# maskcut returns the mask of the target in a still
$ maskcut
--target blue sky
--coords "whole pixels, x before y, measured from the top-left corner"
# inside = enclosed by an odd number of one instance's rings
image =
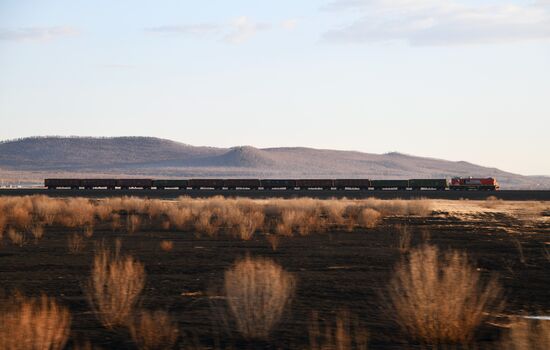
[[[287,1],[156,1],[0,0],[0,140],[35,135],[71,135],[96,136],[143,135],[167,138],[195,145],[230,146],[247,144],[259,147],[304,146],[382,153],[393,151],[452,160],[465,160],[518,173],[550,175],[550,1],[367,0]]]

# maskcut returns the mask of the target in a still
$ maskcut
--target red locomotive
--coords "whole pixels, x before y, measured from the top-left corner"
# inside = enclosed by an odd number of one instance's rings
[[[451,182],[449,188],[452,190],[499,190],[499,185],[495,178],[490,177],[488,178],[475,178],[469,177],[467,178],[455,178],[451,179]]]

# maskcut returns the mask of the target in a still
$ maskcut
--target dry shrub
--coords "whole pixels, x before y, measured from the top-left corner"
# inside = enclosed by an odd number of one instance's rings
[[[31,232],[36,241],[42,238],[44,234],[44,227],[42,226],[36,225],[38,226],[34,226],[31,228]]]
[[[22,230],[26,229],[31,225],[32,221],[32,217],[30,213],[28,208],[19,205],[14,207],[11,211],[11,221],[14,226]]]
[[[120,214],[112,214],[111,218],[110,227],[111,225],[111,230],[114,232],[120,229],[122,225],[121,224]]]
[[[330,322],[326,322],[323,327],[320,325],[318,313],[313,311],[308,326],[310,344],[309,349],[314,350],[366,350],[368,342],[368,333],[365,327],[361,325],[359,321],[356,317],[352,318],[349,312],[345,311],[341,311],[336,314],[336,319],[333,326]]]
[[[408,215],[424,216],[428,216],[432,213],[433,209],[433,202],[430,200],[425,198],[421,198],[419,199],[415,199],[409,200],[407,201],[408,209]]]
[[[20,232],[16,231],[15,228],[9,228],[7,233],[8,237],[11,241],[14,244],[20,246],[20,247],[24,245],[25,241],[24,235]]]
[[[280,243],[280,238],[278,235],[272,234],[268,234],[266,237],[266,239],[270,245],[273,251],[275,251],[277,250]]]
[[[127,229],[128,233],[134,233],[139,230],[139,229],[141,225],[141,219],[139,216],[135,215],[129,215],[127,218]]]
[[[157,311],[153,312],[145,311],[141,311],[132,321],[129,326],[129,328],[132,339],[140,350],[173,349],[178,337],[178,328],[176,324],[172,319],[169,314],[163,311]]]
[[[76,254],[81,253],[85,246],[84,238],[81,235],[77,233],[73,233],[72,235],[68,236],[67,240],[67,244],[69,252],[72,254]]]
[[[483,207],[488,208],[495,208],[499,206],[499,205],[503,203],[502,199],[498,199],[496,196],[488,196],[483,204]]]
[[[143,264],[137,261],[132,256],[119,256],[120,241],[117,241],[117,248],[114,253],[101,245],[95,255],[92,268],[91,276],[86,287],[85,292],[92,307],[98,318],[106,328],[111,329],[117,326],[124,325],[128,320],[143,288],[145,283],[145,272]]]
[[[86,238],[90,238],[92,237],[94,233],[94,229],[93,225],[89,225],[84,228],[84,232],[83,233]]]
[[[362,227],[369,228],[373,228],[377,226],[381,220],[381,214],[377,210],[369,208],[366,208],[361,211],[358,219],[359,223]]]
[[[6,228],[7,221],[6,217],[0,211],[0,239],[4,238],[3,237],[5,226]]]
[[[164,251],[169,252],[173,250],[174,245],[173,241],[165,240],[164,240],[160,242],[160,248]]]
[[[253,236],[256,231],[263,226],[265,215],[261,212],[255,211],[250,213],[242,215],[237,223],[233,227],[233,231],[234,235],[243,240],[250,240]]]
[[[245,339],[266,339],[274,326],[280,319],[286,306],[290,301],[294,288],[295,281],[293,276],[272,260],[246,257],[245,259],[236,261],[234,265],[225,272],[225,292],[230,310],[235,318],[238,330]]]
[[[500,348],[504,350],[545,350],[550,349],[550,321],[546,320],[537,320],[517,319],[512,322],[508,333],[504,337]]]
[[[388,289],[389,301],[392,311],[398,323],[407,334],[413,339],[432,344],[445,343],[467,343],[491,306],[495,305],[501,290],[495,280],[491,279],[486,285],[481,283],[479,272],[468,263],[467,254],[452,251],[440,256],[438,249],[434,246],[426,245],[420,248],[412,250],[408,260],[403,260],[397,267]]]
[[[0,307],[0,349],[11,350],[26,350],[30,349],[43,350],[60,350],[64,348],[69,336],[71,319],[69,310],[57,304],[55,300],[44,295],[39,298],[29,298],[18,295],[4,302]]]

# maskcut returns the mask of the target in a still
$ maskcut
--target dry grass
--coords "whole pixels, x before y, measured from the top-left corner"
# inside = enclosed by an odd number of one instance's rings
[[[412,238],[411,232],[408,226],[404,225],[396,225],[396,230],[398,234],[398,250],[402,253],[406,253],[410,250]]]
[[[132,339],[139,349],[144,350],[173,349],[178,337],[178,329],[177,325],[172,319],[169,314],[163,311],[157,311],[153,312],[145,311],[141,311],[133,320],[130,324],[129,328]]]
[[[189,231],[210,236],[225,234],[245,240],[252,239],[257,231],[270,232],[287,236],[326,232],[330,229],[346,229],[351,231],[356,227],[372,228],[378,224],[383,217],[391,215],[427,215],[431,213],[432,202],[428,200],[380,200],[376,199],[358,200],[337,199],[323,200],[307,198],[258,200],[226,198],[220,196],[203,199],[195,199],[188,197],[181,197],[173,201],[167,201],[127,197],[116,197],[99,200],[93,200],[82,198],[52,198],[45,196],[0,198],[0,232],[3,227],[12,227],[21,232],[29,231],[34,227],[51,227],[82,228],[87,236],[92,236],[94,227],[107,228],[117,231],[124,227],[130,233],[148,229],[172,229]]]
[[[46,296],[38,298],[29,298],[19,295],[5,301],[0,307],[0,349],[11,350],[43,350],[60,350],[64,348],[69,336],[71,319],[68,309],[57,304],[55,300]]]
[[[89,301],[98,318],[106,328],[111,329],[117,326],[124,325],[128,320],[137,302],[145,283],[145,272],[143,264],[137,261],[132,256],[119,256],[120,243],[117,241],[117,247],[114,253],[102,246],[100,246],[94,258],[91,275],[85,291]]]
[[[365,208],[360,212],[359,219],[359,223],[362,227],[369,228],[373,228],[377,226],[381,220],[382,216],[377,210],[369,208]]]
[[[93,236],[94,232],[94,227],[91,225],[85,227],[83,233],[86,238],[91,238]]]
[[[67,244],[69,252],[72,254],[77,254],[83,251],[85,244],[84,239],[81,234],[76,233],[71,234],[73,235],[68,236],[67,240]]]
[[[517,318],[511,323],[509,331],[503,338],[500,348],[504,350],[545,350],[550,349],[550,321],[546,320],[530,320]]]
[[[340,311],[336,316],[334,324],[327,322],[322,326],[320,325],[318,313],[313,311],[308,327],[309,335],[309,350],[366,350],[368,346],[368,333],[365,327],[361,325],[357,318],[352,318],[349,312],[345,311]]]
[[[41,239],[44,235],[44,227],[39,225],[38,225],[31,227],[31,232],[36,241],[37,240]]]
[[[267,339],[272,329],[279,321],[287,304],[289,303],[294,290],[294,277],[280,266],[271,260],[260,258],[252,258],[248,257],[237,262],[225,272],[225,292],[230,310],[236,322],[237,328],[243,337],[249,339]]]
[[[269,243],[273,251],[277,251],[278,248],[280,243],[280,237],[277,235],[271,234],[266,235],[266,237],[267,243]]]
[[[25,243],[25,239],[24,235],[20,232],[16,231],[16,229],[14,228],[9,228],[7,233],[8,237],[13,244],[22,247]]]
[[[408,259],[404,259],[398,266],[388,288],[389,300],[392,312],[401,328],[413,339],[431,344],[452,343],[466,343],[470,341],[476,329],[481,323],[490,307],[496,304],[500,291],[499,287],[494,279],[485,284],[481,283],[479,272],[469,264],[466,254],[455,251],[448,252],[442,256],[436,247],[427,245],[417,249],[412,250]]]
[[[160,242],[160,247],[163,251],[168,252],[172,251],[174,246],[174,245],[173,241],[165,240],[164,240]]]

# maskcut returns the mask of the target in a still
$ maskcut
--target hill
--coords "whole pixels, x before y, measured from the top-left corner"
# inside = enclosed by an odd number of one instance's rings
[[[0,176],[4,179],[37,182],[47,176],[133,176],[166,177],[216,176],[231,177],[354,177],[381,178],[433,178],[459,176],[492,176],[497,178],[504,188],[550,189],[550,178],[541,176],[523,176],[462,161],[455,162],[438,159],[412,156],[399,153],[374,154],[351,151],[341,151],[294,147],[270,148],[260,149],[249,146],[242,146],[230,148],[199,147],[163,139],[148,137],[126,137],[104,138],[78,137],[36,137],[0,142]]]

